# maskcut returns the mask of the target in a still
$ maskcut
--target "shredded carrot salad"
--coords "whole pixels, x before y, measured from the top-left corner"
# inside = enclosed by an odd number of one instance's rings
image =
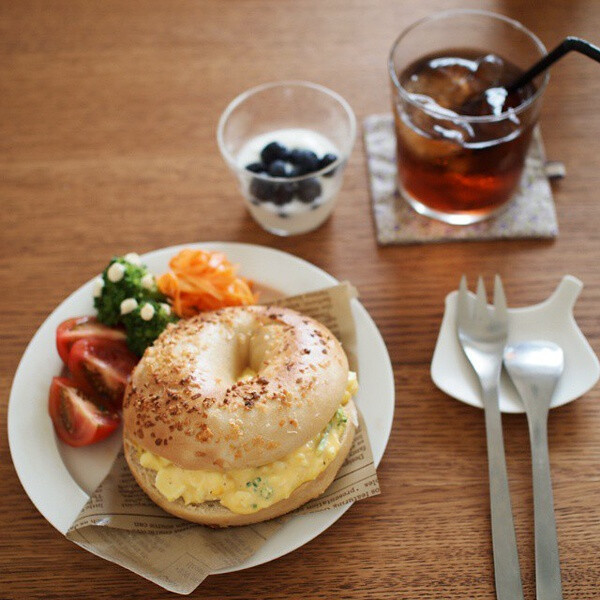
[[[160,276],[157,281],[160,291],[171,299],[174,312],[182,318],[187,318],[206,310],[214,310],[229,306],[256,304],[257,296],[251,290],[252,283],[236,275],[238,267],[230,263],[223,253],[188,249],[184,249],[170,260],[169,265],[171,271]]]

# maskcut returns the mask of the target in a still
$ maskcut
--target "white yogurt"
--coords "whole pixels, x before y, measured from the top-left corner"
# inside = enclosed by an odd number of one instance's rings
[[[240,150],[236,157],[236,162],[242,174],[241,178],[242,188],[249,210],[254,218],[265,228],[280,235],[290,235],[310,231],[318,227],[329,215],[333,209],[335,199],[341,186],[343,165],[339,166],[331,177],[316,177],[321,187],[321,194],[308,205],[295,198],[283,206],[270,201],[259,201],[250,192],[250,187],[253,177],[252,173],[245,169],[246,165],[260,161],[260,153],[267,144],[276,141],[292,150],[297,148],[311,150],[320,158],[329,153],[339,156],[339,150],[329,139],[315,131],[297,128],[277,130],[251,138]]]

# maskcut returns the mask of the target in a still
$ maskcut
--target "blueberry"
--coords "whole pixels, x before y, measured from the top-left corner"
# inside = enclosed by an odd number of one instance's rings
[[[313,178],[299,182],[298,187],[297,194],[300,201],[307,204],[313,202],[316,198],[320,196],[321,192],[321,186],[317,179]]]
[[[286,177],[288,173],[288,168],[287,163],[282,160],[279,159],[272,161],[268,168],[268,174],[274,177]]]
[[[251,195],[255,198],[259,200],[266,201],[271,200],[274,196],[276,185],[271,182],[258,178],[254,178],[251,183],[249,190]]]
[[[323,156],[319,162],[319,168],[322,169],[328,166],[337,160],[337,155],[336,155],[332,153],[328,153],[324,155]]]
[[[328,153],[321,158],[319,162],[319,170],[323,169],[334,163],[338,157],[334,154]],[[337,169],[333,169],[323,175],[326,177],[332,177]]]
[[[299,170],[303,174],[310,173],[319,170],[319,160],[316,154],[309,150],[299,149],[295,149],[290,152],[289,159]]]
[[[262,173],[266,170],[264,165],[260,162],[254,162],[254,163],[247,164],[245,168],[250,171],[254,173]]]
[[[287,176],[290,177],[298,177],[303,175],[304,173],[302,169],[301,169],[297,166],[290,163],[287,163],[289,168]]]
[[[274,203],[279,206],[282,206],[291,202],[297,190],[297,185],[293,183],[280,183],[276,185],[272,198]]]
[[[265,165],[269,165],[274,161],[279,159],[284,161],[288,155],[288,149],[283,145],[277,142],[271,142],[264,147],[260,154],[262,161]]]

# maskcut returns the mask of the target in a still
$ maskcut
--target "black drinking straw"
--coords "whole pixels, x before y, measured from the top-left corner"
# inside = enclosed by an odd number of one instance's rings
[[[567,53],[573,50],[583,54],[600,63],[600,48],[585,40],[573,36],[569,36],[555,48],[513,82],[505,87],[508,93],[511,94],[528,83]]]

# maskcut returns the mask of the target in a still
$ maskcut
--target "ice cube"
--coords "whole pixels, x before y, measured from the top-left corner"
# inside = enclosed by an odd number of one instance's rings
[[[487,103],[490,108],[492,114],[496,115],[500,115],[504,108],[504,103],[508,95],[507,90],[501,87],[494,87],[488,88],[485,92],[485,98]],[[486,114],[490,114],[489,112]]]
[[[407,151],[422,159],[431,161],[448,158],[459,154],[463,151],[457,135],[453,140],[450,136],[445,136],[435,129],[440,122],[436,119],[430,117],[421,111],[417,111],[419,118],[419,126],[411,122],[405,112],[397,122],[397,133],[401,149],[405,147]],[[430,121],[426,122],[427,117]]]
[[[434,70],[426,69],[408,78],[404,86],[407,91],[413,95],[426,96],[443,108],[452,109],[460,105],[471,93],[471,87],[472,71],[465,66],[453,64],[446,66],[440,66]]]
[[[496,55],[492,54],[488,54],[477,60],[477,68],[474,74],[475,78],[480,82],[484,89],[497,86],[501,80],[505,67],[504,61]]]
[[[472,145],[474,149],[481,147],[489,147],[493,145],[509,141],[522,134],[523,130],[521,122],[517,115],[513,114],[505,118],[494,121],[478,123],[475,125],[476,135]]]
[[[473,138],[474,134],[471,124],[462,120],[459,114],[449,109],[441,107],[434,102],[427,96],[419,96],[419,102],[423,109],[410,106],[406,106],[405,116],[414,128],[422,132],[429,138],[449,140],[461,145]]]
[[[500,115],[505,109],[505,102],[508,95],[506,89],[501,87],[492,87],[484,90],[479,94],[468,100],[461,108],[460,112],[465,115],[478,116]]]

